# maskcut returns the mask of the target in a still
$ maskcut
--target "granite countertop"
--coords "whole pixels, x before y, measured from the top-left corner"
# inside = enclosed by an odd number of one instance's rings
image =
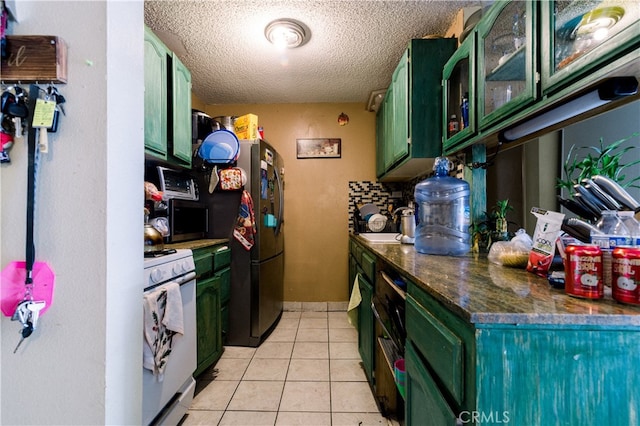
[[[551,287],[547,280],[521,269],[505,267],[489,262],[485,255],[469,255],[460,257],[428,255],[416,252],[413,245],[395,244],[373,244],[358,236],[351,235],[361,244],[400,272],[462,318],[477,325],[494,323],[511,324],[550,324],[565,325],[640,326],[640,306],[621,304],[612,299],[610,288],[605,288],[605,298],[598,300],[580,299],[566,295],[564,290]]]
[[[225,244],[229,242],[229,239],[202,239],[182,242],[167,244],[165,244],[165,248],[170,249],[190,249],[192,250],[212,246],[221,244]]]

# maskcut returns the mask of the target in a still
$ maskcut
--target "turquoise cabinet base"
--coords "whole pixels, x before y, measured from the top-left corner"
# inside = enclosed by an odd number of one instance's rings
[[[616,329],[604,330],[561,328],[536,329],[527,327],[491,328],[477,330],[478,407],[483,411],[505,413],[513,424],[560,425],[631,425],[640,423],[640,371],[638,367],[640,363],[640,334],[635,330]]]

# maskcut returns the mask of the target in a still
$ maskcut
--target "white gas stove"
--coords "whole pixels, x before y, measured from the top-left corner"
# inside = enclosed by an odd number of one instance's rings
[[[143,367],[143,425],[176,425],[186,413],[193,399],[195,388],[195,381],[192,375],[197,366],[196,337],[195,266],[191,250],[182,249],[165,251],[144,258],[144,286],[145,306],[149,306],[149,300],[158,300],[157,306],[161,305],[159,296],[163,290],[167,290],[175,284],[179,284],[183,318],[184,334],[176,333],[171,336],[170,354],[163,362],[165,366],[163,372],[159,374]],[[153,346],[143,331],[143,344],[147,345],[147,363],[154,365]],[[170,303],[169,298],[170,291],[167,291],[165,302],[168,307]],[[145,327],[150,326],[145,322]]]

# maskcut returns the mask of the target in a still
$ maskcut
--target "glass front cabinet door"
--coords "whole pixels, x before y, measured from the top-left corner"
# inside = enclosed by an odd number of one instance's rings
[[[446,154],[451,148],[458,147],[467,139],[474,135],[476,130],[475,115],[476,106],[474,78],[475,68],[474,54],[475,50],[475,33],[471,32],[445,65],[443,69],[443,150]]]
[[[507,119],[515,113],[533,102],[536,94],[535,86],[537,82],[535,56],[535,47],[533,30],[536,24],[536,1],[512,1],[510,2],[496,2],[479,24],[477,28],[478,46],[478,123],[480,130],[501,120]]]
[[[640,0],[556,0],[541,2],[541,13],[542,29],[541,34],[542,64],[542,87],[544,95],[553,92],[563,84],[582,77],[590,71],[598,69],[601,65],[640,47]]]

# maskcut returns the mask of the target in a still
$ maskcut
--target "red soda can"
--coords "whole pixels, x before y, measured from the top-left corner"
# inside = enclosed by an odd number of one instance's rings
[[[597,245],[570,245],[566,247],[565,291],[568,295],[581,298],[594,299],[599,299],[604,297],[602,251]]]
[[[618,246],[612,251],[612,295],[615,300],[624,303],[640,305],[640,292],[638,288],[640,284],[640,247]]]

